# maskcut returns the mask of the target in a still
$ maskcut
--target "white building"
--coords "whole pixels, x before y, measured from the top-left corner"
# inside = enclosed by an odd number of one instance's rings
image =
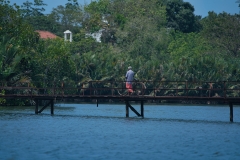
[[[72,32],[68,30],[67,29],[64,33],[64,40],[67,41],[73,42],[72,41]],[[69,40],[68,39],[69,36]]]

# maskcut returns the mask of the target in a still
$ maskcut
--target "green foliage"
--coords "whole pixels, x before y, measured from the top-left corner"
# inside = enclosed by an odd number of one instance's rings
[[[70,46],[70,52],[73,54],[80,54],[92,51],[95,52],[96,52],[101,44],[91,37],[90,36],[86,36],[86,32],[84,30],[80,30],[80,32],[74,35],[73,38],[73,42],[69,44]]]
[[[132,57],[130,58],[143,57],[148,60],[150,56],[151,57],[156,57],[160,59],[165,55],[163,53],[166,48],[166,44],[168,43],[168,39],[167,30],[164,28],[165,24],[165,7],[157,3],[158,1],[153,0],[149,1],[144,1],[142,0],[137,2],[130,0],[124,3],[121,1],[116,1],[117,6],[121,7],[121,9],[116,9],[117,13],[119,13],[114,15],[120,15],[124,23],[120,23],[110,26],[116,26],[114,37],[116,38],[116,42],[118,46],[123,50],[121,51],[127,53]],[[115,16],[118,18],[115,22],[119,22],[119,16]]]
[[[126,24],[127,19],[124,15],[120,14],[117,13],[114,18],[116,20],[114,22],[119,26],[120,26],[121,29],[125,28],[124,27],[125,22]]]
[[[50,15],[48,15],[48,18],[53,21],[56,22],[58,29],[56,32],[57,35],[62,36],[64,31],[69,30],[70,30],[74,33],[78,32],[78,31],[81,27],[83,19],[83,10],[82,6],[79,5],[76,0],[69,0],[68,3],[65,4],[65,6],[60,5],[53,9]]]
[[[17,5],[13,7],[4,2],[0,6],[2,8],[0,11],[0,17],[2,20],[0,23],[0,38],[1,36],[0,43],[0,79],[3,81],[7,81],[14,84],[22,81],[31,79],[28,74],[31,69],[30,64],[31,59],[31,55],[35,53],[35,49],[38,39],[37,34],[33,30],[30,25],[26,24],[20,17],[20,13],[18,10]]]
[[[94,1],[87,6],[85,7],[85,11],[91,14],[96,14],[94,13],[103,14],[109,14],[108,6],[110,5],[111,1],[109,0],[97,0],[99,1]]]
[[[200,30],[201,28],[201,26],[199,22],[200,18],[199,16],[195,16],[194,13],[194,8],[189,2],[185,2],[182,0],[171,0],[169,1],[168,1],[166,6],[167,20],[167,26],[168,28],[172,28],[178,31],[180,31],[186,33],[195,32]]]
[[[137,0],[104,0],[94,1],[84,8],[78,4],[77,0],[70,0],[63,6],[58,6],[48,15],[42,14],[44,3],[40,0],[35,0],[36,6],[30,2],[26,3],[21,7],[15,5],[11,6],[7,1],[0,0],[0,81],[6,81],[10,85],[22,86],[27,83],[34,87],[44,87],[64,83],[64,85],[74,87],[84,85],[87,89],[87,82],[94,80],[114,80],[116,81],[125,80],[125,76],[128,66],[132,66],[135,73],[135,79],[142,81],[144,80],[163,81],[156,85],[160,88],[167,84],[161,83],[174,80],[179,81],[221,81],[240,80],[239,45],[239,15],[231,15],[224,13],[218,15],[214,13],[209,13],[209,16],[201,20],[199,16],[194,16],[194,8],[190,3],[179,0]],[[64,31],[68,29],[73,32],[73,42],[65,42],[62,38],[44,40],[40,40],[38,35],[35,31],[36,29],[51,31],[62,37]],[[91,35],[93,33],[101,33],[101,42],[97,42]],[[19,100],[10,103],[24,104],[29,103]],[[11,93],[11,90],[3,90],[1,94]],[[169,92],[160,94],[174,94],[171,90]],[[77,90],[67,91],[71,93],[77,92]],[[110,87],[110,83],[102,87]],[[0,98],[0,103],[6,102]],[[143,84],[149,87],[149,83]],[[52,92],[50,89],[44,92]],[[148,94],[154,94],[150,90]],[[184,94],[182,91],[177,94]]]
[[[27,1],[22,4],[24,5],[22,5],[20,10],[21,14],[24,18],[35,16],[39,16],[44,14],[42,12],[46,11],[45,10],[42,6],[46,6],[46,4],[44,4],[42,0],[34,0],[34,3],[30,2],[27,0]]]
[[[39,81],[44,81],[47,85],[47,83],[60,82],[67,78],[71,78],[71,77],[74,73],[74,64],[71,58],[71,54],[69,52],[69,42],[65,42],[61,39],[56,39],[54,40],[48,40],[44,41],[44,48],[40,54],[38,54],[34,57],[35,63],[36,64],[38,69],[37,70],[34,74],[35,78],[33,79],[37,79]]]
[[[98,1],[94,1],[84,8],[87,13],[85,17],[86,17],[85,21],[84,21],[83,25],[88,32],[93,33],[99,30],[105,26],[106,25],[105,22],[101,21],[104,19],[102,18],[106,18],[105,15],[106,17],[109,13],[110,0],[100,0]]]
[[[0,98],[0,104],[5,104],[6,103],[6,99],[2,98]],[[0,95],[5,95],[5,90],[1,90]]]
[[[170,52],[171,56],[171,58],[175,61],[173,62],[179,63],[180,60],[181,62],[181,58],[186,58],[190,57],[193,58],[198,58],[204,53],[205,53],[211,49],[211,47],[204,38],[201,37],[200,34],[196,33],[192,33],[184,34],[180,32],[179,32],[175,34],[174,35],[174,40],[169,44],[168,51]]]
[[[175,40],[170,43],[169,48],[169,52],[171,56],[171,67],[169,67],[174,74],[169,76],[171,79],[178,80],[188,80],[193,81],[191,80],[197,81],[201,80],[202,81],[206,80],[219,81],[224,81],[236,79],[236,74],[231,76],[231,73],[235,72],[236,68],[236,63],[231,62],[232,60],[225,57],[221,54],[216,53],[213,47],[209,44],[207,40],[203,38],[200,34],[193,33],[185,34],[179,33],[175,35]]]
[[[24,21],[29,24],[35,29],[33,30],[45,30],[50,31],[54,33],[56,33],[59,26],[50,15],[45,15],[42,13],[46,10],[42,7],[47,5],[45,4],[44,4],[42,0],[34,0],[34,3],[27,1],[22,4],[19,10],[19,11]]]
[[[204,28],[202,32],[203,36],[207,38],[212,45],[216,45],[227,53],[227,55],[233,56],[237,58],[239,57],[240,40],[239,38],[240,34],[239,29],[240,31],[240,22],[239,20],[240,16],[239,14],[231,15],[224,12],[219,14],[217,14],[213,12],[209,12],[209,14],[202,22]]]

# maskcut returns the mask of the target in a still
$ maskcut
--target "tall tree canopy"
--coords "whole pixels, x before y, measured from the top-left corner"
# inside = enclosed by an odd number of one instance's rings
[[[10,6],[7,1],[0,0],[0,5],[0,44],[0,80],[6,80],[12,83],[15,83],[21,81],[27,81],[31,79],[28,74],[31,69],[31,55],[36,54],[35,50],[39,39],[38,35],[34,31],[32,27],[28,24],[21,18],[20,13],[18,9],[18,6],[14,5],[15,6]]]
[[[62,35],[65,30],[70,30],[74,33],[78,32],[82,25],[83,17],[83,10],[82,6],[78,4],[77,0],[68,0],[68,1],[65,5],[65,6],[62,5],[55,7],[49,16],[49,17],[59,24],[60,24],[60,29],[59,27],[57,35]]]
[[[240,51],[240,16],[239,14],[231,15],[227,13],[223,12],[224,13],[217,14],[213,12],[209,12],[209,15],[205,18],[203,19],[202,23],[204,28],[203,33],[203,34],[212,44],[221,48],[227,53],[227,57],[229,54],[230,56],[239,57]]]
[[[185,2],[182,0],[171,0],[169,1],[168,1],[166,6],[167,22],[167,27],[172,28],[179,31],[186,33],[195,32],[200,30],[201,28],[200,22],[198,21],[202,18],[199,16],[195,16],[194,12],[194,8],[189,2]]]
[[[34,3],[30,2],[28,0],[22,4],[20,9],[19,10],[21,13],[21,15],[26,23],[31,24],[35,31],[36,30],[45,30],[50,31],[54,33],[57,32],[59,25],[55,22],[53,18],[48,15],[46,15],[43,13],[45,10],[44,6],[48,5],[44,3],[43,4],[43,0],[34,0]]]

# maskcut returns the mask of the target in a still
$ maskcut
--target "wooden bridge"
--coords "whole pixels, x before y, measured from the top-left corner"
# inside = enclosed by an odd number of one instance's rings
[[[129,117],[129,107],[137,116],[144,117],[144,102],[150,101],[183,103],[191,101],[204,103],[207,104],[213,102],[229,104],[230,110],[230,121],[233,122],[233,104],[238,104],[240,101],[240,82],[235,81],[205,82],[174,81],[133,81],[133,87],[134,93],[130,94],[127,91],[125,87],[125,81],[90,81],[82,83],[64,82],[58,83],[54,82],[45,84],[41,82],[19,83],[12,84],[8,82],[2,82],[0,88],[0,98],[5,99],[29,99],[35,107],[35,114],[41,113],[46,107],[51,106],[51,114],[54,114],[54,103],[58,100],[70,99],[86,101],[93,100],[95,99],[98,107],[99,100],[109,100],[125,102],[126,108],[126,117]],[[130,104],[131,101],[140,102],[141,111],[139,114]],[[39,108],[42,101],[46,102],[39,111]],[[44,87],[37,87],[39,86],[46,86]]]

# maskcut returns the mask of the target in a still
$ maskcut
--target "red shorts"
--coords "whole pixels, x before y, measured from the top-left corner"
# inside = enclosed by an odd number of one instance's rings
[[[131,83],[126,82],[126,87],[128,90],[128,92],[132,93],[133,92],[132,85]]]

